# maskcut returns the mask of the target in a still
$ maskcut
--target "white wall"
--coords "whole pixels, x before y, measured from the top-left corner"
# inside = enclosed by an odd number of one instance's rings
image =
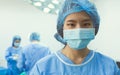
[[[120,30],[120,20],[119,22],[120,18],[119,20],[120,16],[120,1],[118,0],[94,0],[95,3],[99,11],[101,19],[100,29],[98,35],[96,37],[96,41],[95,39],[91,47],[95,49],[96,49],[104,54],[105,54],[113,58],[113,59],[118,60],[120,61],[120,32],[119,34]]]
[[[62,46],[60,43],[55,40],[53,36],[56,31],[56,23],[57,15],[52,15],[43,13],[39,10],[26,2],[25,2],[22,0],[0,0],[0,60],[4,59],[4,55],[6,48],[11,45],[11,42],[12,36],[17,34],[21,35],[22,39],[22,46],[23,46],[29,43],[28,37],[30,33],[35,31],[40,33],[41,35],[41,42],[49,46],[52,51],[54,51],[59,50]],[[120,33],[120,21],[119,23],[120,11],[119,9],[120,5],[120,1],[118,0],[94,0],[97,6],[101,16],[101,23],[99,32],[94,41],[93,40],[89,46],[90,48],[100,52],[109,56],[116,60],[120,60],[120,49],[119,44],[120,46],[120,39],[119,41],[120,36],[119,31]],[[0,62],[1,63],[2,63],[2,66],[6,66],[1,61]],[[4,61],[6,60],[2,60]]]

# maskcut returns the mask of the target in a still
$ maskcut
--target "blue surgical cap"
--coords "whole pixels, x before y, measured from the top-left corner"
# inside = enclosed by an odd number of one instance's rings
[[[73,13],[84,11],[90,16],[93,22],[95,29],[95,33],[97,34],[99,27],[100,22],[100,18],[97,12],[97,10],[93,3],[92,3],[88,0],[65,0],[65,1],[62,6],[61,11],[60,9],[57,21],[57,31],[60,35],[61,36],[63,37],[63,27],[65,18],[69,15]]]
[[[31,33],[30,37],[30,41],[40,41],[40,37],[39,33],[35,32]]]
[[[16,35],[13,37],[12,46],[14,46],[14,42],[17,40],[20,40],[21,42],[21,37],[18,35]]]

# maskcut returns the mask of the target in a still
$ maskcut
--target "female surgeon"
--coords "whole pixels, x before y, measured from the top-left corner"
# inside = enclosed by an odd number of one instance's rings
[[[20,72],[19,71],[17,67],[17,61],[22,48],[20,46],[21,41],[21,37],[17,35],[13,37],[12,46],[10,47],[6,50],[6,54],[5,57],[7,61],[7,65],[8,69],[7,75],[19,75]]]
[[[120,75],[118,66],[116,64],[114,60],[98,52],[93,51],[95,50],[90,50],[87,46],[91,40],[93,40],[98,31],[100,22],[99,14],[98,16],[97,10],[93,4],[87,0],[65,0],[65,1],[62,8],[59,12],[59,14],[57,24],[57,28],[58,34],[56,35],[55,36],[57,40],[65,44],[65,47],[61,50],[57,51],[57,52],[38,61],[32,70],[30,75]]]

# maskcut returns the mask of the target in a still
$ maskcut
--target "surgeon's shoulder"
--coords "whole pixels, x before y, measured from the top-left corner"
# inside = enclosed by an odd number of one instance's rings
[[[32,44],[29,44],[23,47],[22,48],[23,53],[28,52],[29,49],[32,49]]]
[[[14,47],[11,46],[9,47],[8,48],[8,49],[12,49]]]
[[[103,65],[105,63],[106,64],[107,63],[111,64],[115,64],[115,61],[111,58],[110,57],[98,52],[95,52],[95,56],[97,60],[98,58],[98,61],[101,61]]]
[[[56,63],[54,62],[58,60],[54,53],[51,54],[46,56],[38,61],[36,64],[39,68],[44,70],[45,69],[47,68],[52,64],[54,63],[52,62]]]
[[[104,67],[104,70],[107,70],[109,72],[110,71],[115,73],[115,75],[118,75],[117,73],[119,73],[120,71],[116,63],[115,60],[113,60],[113,59],[107,56],[97,52],[95,53],[95,56],[99,64]],[[120,75],[120,74],[119,75]]]
[[[37,64],[42,63],[48,63],[57,59],[56,55],[53,53],[51,54],[46,56],[38,61]]]
[[[12,50],[12,46],[8,47],[6,51],[11,51]]]

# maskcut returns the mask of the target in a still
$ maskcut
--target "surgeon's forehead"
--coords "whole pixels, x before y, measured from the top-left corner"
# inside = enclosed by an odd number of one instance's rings
[[[70,22],[74,22],[75,20],[79,20],[84,22],[87,21],[92,21],[91,18],[86,12],[82,11],[83,12],[79,12],[73,13],[69,15],[65,18],[65,21]]]

